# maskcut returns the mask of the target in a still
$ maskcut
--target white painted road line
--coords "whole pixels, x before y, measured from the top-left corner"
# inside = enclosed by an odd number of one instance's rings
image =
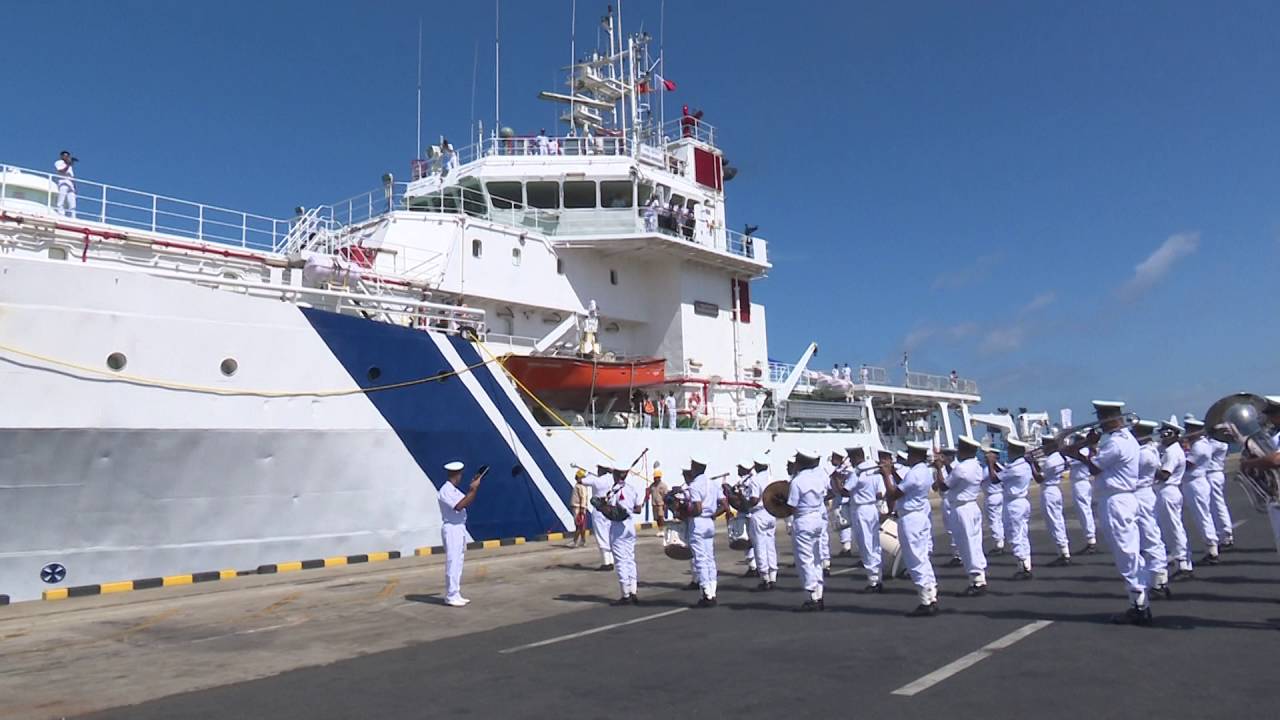
[[[684,607],[658,613],[626,621],[598,627],[533,643],[500,650],[498,654],[510,654],[526,650],[550,645],[565,641],[587,636],[617,628],[661,618],[684,612],[690,608]]]
[[[998,651],[1006,648],[1047,626],[1054,621],[1042,620],[1026,625],[945,666],[891,692],[892,695],[913,696],[974,665]]]
[[[1232,526],[1233,530],[1238,528],[1247,522],[1247,519],[1241,519],[1241,520],[1234,522]]]

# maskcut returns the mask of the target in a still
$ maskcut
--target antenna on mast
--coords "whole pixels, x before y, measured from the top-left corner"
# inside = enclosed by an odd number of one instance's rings
[[[422,20],[420,15],[418,22],[418,46],[417,69],[417,89],[416,104],[417,108],[416,133],[414,157],[417,158],[422,151],[421,132],[422,106]]]
[[[576,127],[575,104],[576,89],[574,81],[575,73],[574,66],[576,62],[576,0],[571,0],[571,47],[570,70],[570,86],[569,93],[570,97],[569,110],[569,121],[571,134],[576,134],[574,131]]]
[[[501,125],[500,120],[500,0],[495,0],[495,132],[500,132]]]

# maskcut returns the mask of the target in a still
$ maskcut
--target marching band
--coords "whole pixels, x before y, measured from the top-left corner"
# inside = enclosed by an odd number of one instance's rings
[[[695,456],[684,473],[686,484],[670,490],[660,501],[672,518],[662,526],[664,553],[674,559],[691,560],[692,588],[702,591],[696,608],[717,606],[716,520],[729,517],[730,548],[745,551],[759,579],[757,591],[773,591],[777,582],[776,521],[787,519],[797,569],[806,597],[798,611],[824,611],[833,518],[844,556],[856,545],[866,582],[863,593],[879,593],[900,564],[918,590],[918,605],[906,615],[922,618],[938,614],[938,582],[931,559],[933,549],[932,492],[939,496],[943,525],[969,581],[961,598],[987,594],[987,553],[983,546],[984,518],[995,543],[992,554],[1009,549],[1018,564],[1012,580],[1032,579],[1029,488],[1039,486],[1042,512],[1059,556],[1048,567],[1071,565],[1070,544],[1064,514],[1063,481],[1069,482],[1086,542],[1081,554],[1093,554],[1099,527],[1131,602],[1113,622],[1144,625],[1152,623],[1151,599],[1172,597],[1169,582],[1193,576],[1193,563],[1182,512],[1189,512],[1206,550],[1202,563],[1213,565],[1233,543],[1230,516],[1224,505],[1227,443],[1238,443],[1244,452],[1235,478],[1256,510],[1268,512],[1280,549],[1280,396],[1261,397],[1242,393],[1219,400],[1201,421],[1189,416],[1183,423],[1141,420],[1118,401],[1093,401],[1096,421],[1041,438],[1037,447],[1023,439],[1008,437],[1008,460],[1002,464],[996,450],[965,434],[947,450],[909,441],[904,455],[879,448],[874,462],[863,447],[834,449],[828,456],[803,448],[786,461],[786,479],[773,479],[768,453],[739,463],[735,481],[709,474],[706,459]],[[592,514],[605,558],[601,569],[615,568],[621,592],[615,605],[638,604],[634,517],[645,499],[627,483],[634,466],[599,467],[595,476],[581,473],[578,481],[596,490]]]

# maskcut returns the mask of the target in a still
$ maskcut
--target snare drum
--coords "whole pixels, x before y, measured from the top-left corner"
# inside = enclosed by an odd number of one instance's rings
[[[881,570],[883,577],[890,578],[896,577],[901,570],[903,561],[898,535],[898,527],[895,519],[886,517],[880,524],[881,558]]]
[[[666,522],[663,529],[663,538],[664,554],[670,558],[680,560],[691,560],[692,552],[688,542],[688,521],[681,519],[674,519]]]
[[[746,514],[738,514],[728,521],[728,529],[729,545],[730,549],[739,551],[749,549],[751,546],[747,525],[748,519]]]

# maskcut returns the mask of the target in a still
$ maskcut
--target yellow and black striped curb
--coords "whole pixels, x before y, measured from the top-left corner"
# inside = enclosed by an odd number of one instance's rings
[[[300,570],[342,566],[354,564],[379,562],[400,558],[402,554],[398,551],[389,551],[346,556],[337,556],[321,559],[262,565],[257,568],[256,574],[272,574],[296,571]]]
[[[231,579],[254,573],[251,571],[221,570],[187,574],[98,584],[51,589],[42,593],[42,600],[59,600],[74,597],[81,597],[132,591],[161,587],[166,587]]]

